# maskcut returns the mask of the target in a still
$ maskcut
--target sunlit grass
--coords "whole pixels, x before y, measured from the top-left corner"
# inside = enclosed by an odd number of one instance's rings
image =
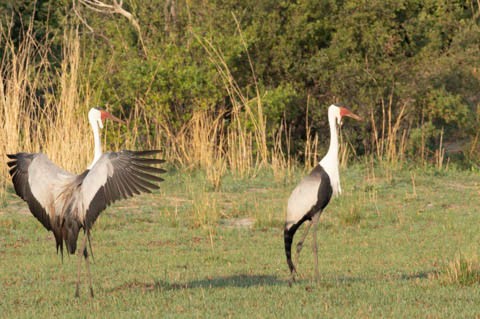
[[[480,313],[480,292],[478,288],[478,223],[478,175],[470,173],[454,172],[437,174],[433,171],[415,171],[415,185],[416,197],[412,197],[411,171],[399,169],[391,178],[378,169],[373,184],[364,167],[356,166],[342,172],[343,195],[331,201],[321,218],[318,232],[321,281],[317,284],[313,280],[313,261],[311,235],[307,239],[298,266],[300,281],[288,288],[288,269],[285,262],[282,233],[286,201],[295,184],[305,173],[297,169],[285,183],[277,183],[271,170],[261,171],[257,177],[241,179],[227,172],[219,189],[215,190],[210,184],[204,172],[169,170],[159,192],[116,203],[101,215],[93,229],[93,245],[95,260],[92,269],[96,297],[91,301],[83,284],[79,301],[73,299],[77,256],[66,257],[63,264],[55,252],[54,239],[28,211],[24,203],[8,191],[7,206],[0,211],[0,299],[1,317],[59,316],[73,318],[81,315],[97,317],[275,317],[280,313],[285,317],[381,317],[474,317]]]

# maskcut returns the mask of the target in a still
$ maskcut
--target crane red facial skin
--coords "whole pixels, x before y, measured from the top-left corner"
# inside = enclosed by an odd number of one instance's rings
[[[110,113],[106,111],[102,110],[100,110],[101,114],[101,117],[102,121],[106,119],[108,119],[124,124],[126,123],[122,120],[116,117]]]
[[[342,117],[346,116],[350,117],[359,121],[363,121],[363,119],[359,116],[355,114],[347,108],[342,106],[341,108],[340,106],[340,116]]]

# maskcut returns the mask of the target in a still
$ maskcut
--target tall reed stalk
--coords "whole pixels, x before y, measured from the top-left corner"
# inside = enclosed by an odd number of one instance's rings
[[[230,100],[232,107],[230,115],[230,123],[226,131],[227,136],[225,140],[227,144],[225,155],[227,160],[228,166],[241,175],[251,174],[253,169],[257,169],[266,165],[269,161],[270,154],[267,143],[266,121],[264,115],[262,101],[259,90],[253,65],[248,52],[246,44],[237,20],[234,16],[243,46],[248,57],[253,79],[254,79],[255,96],[250,97],[243,92],[235,80],[231,72],[221,51],[217,49],[211,41],[206,38],[193,34],[204,49],[208,56],[209,60],[215,67],[223,83],[224,88]]]
[[[405,161],[405,155],[407,144],[408,128],[405,124],[407,113],[408,102],[404,102],[399,108],[398,114],[394,114],[393,110],[394,106],[393,95],[393,91],[389,96],[388,103],[383,98],[381,101],[381,109],[382,113],[379,121],[376,117],[373,109],[370,110],[370,119],[372,130],[373,149],[377,159],[378,159],[389,168],[394,168]]]
[[[91,130],[86,116],[89,106],[89,96],[80,96],[80,67],[81,59],[79,35],[77,30],[69,30],[65,32],[63,39],[63,57],[59,74],[53,74],[53,80],[49,85],[57,89],[41,119],[45,123],[42,130],[45,139],[42,143],[42,151],[49,155],[51,160],[68,170],[74,172],[79,173],[85,169],[88,164],[92,159],[93,141]],[[59,83],[55,85],[56,78]],[[42,107],[38,105],[35,107]]]
[[[8,30],[0,34],[0,40],[4,49],[2,53],[3,58],[0,64],[0,151],[2,158],[6,159],[5,154],[20,152],[42,152],[48,155],[50,159],[60,166],[67,170],[78,173],[85,169],[91,157],[93,143],[86,114],[89,104],[89,96],[81,96],[80,69],[81,56],[79,36],[77,30],[67,30],[63,36],[63,49],[59,72],[54,70],[48,59],[50,47],[48,43],[39,43],[34,38],[31,23],[20,43],[16,45],[12,41]],[[8,180],[8,171],[5,165],[0,174],[1,184],[0,188],[3,193]]]

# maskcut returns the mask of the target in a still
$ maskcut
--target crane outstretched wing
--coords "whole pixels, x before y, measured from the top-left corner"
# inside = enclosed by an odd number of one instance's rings
[[[164,181],[157,175],[166,172],[162,168],[156,167],[151,165],[162,164],[165,160],[146,157],[160,152],[156,150],[146,151],[132,151],[124,150],[119,152],[111,152],[103,154],[97,162],[86,175],[81,186],[81,190],[83,197],[83,204],[86,209],[85,222],[86,229],[90,229],[100,213],[109,205],[117,200],[127,198],[143,192],[149,193],[154,189],[159,189],[158,185],[153,183]]]
[[[42,224],[47,230],[51,230],[50,220],[47,213],[37,199],[32,194],[28,179],[29,180],[28,169],[34,158],[39,154],[21,153],[15,154],[7,154],[7,157],[12,160],[6,164],[10,167],[9,172],[11,176],[16,194],[25,201],[26,201],[32,213]]]
[[[63,170],[50,161],[46,155],[41,153],[18,153],[16,154],[8,154],[7,157],[12,160],[6,164],[10,167],[9,172],[12,177],[12,179],[16,194],[25,201],[26,201],[32,214],[38,219],[47,230],[52,230],[48,209],[60,188],[75,176]]]

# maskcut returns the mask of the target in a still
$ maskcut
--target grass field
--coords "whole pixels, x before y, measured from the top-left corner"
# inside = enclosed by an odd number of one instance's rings
[[[185,317],[308,318],[330,317],[359,318],[377,317],[396,318],[480,318],[480,274],[478,256],[480,252],[480,179],[478,173],[407,169],[387,172],[358,164],[342,174],[343,195],[331,202],[321,219],[319,230],[320,283],[313,282],[313,262],[310,237],[297,265],[301,278],[292,288],[288,287],[288,274],[283,245],[283,222],[288,195],[303,173],[299,171],[283,178],[264,170],[252,179],[225,176],[219,191],[214,191],[201,172],[186,173],[170,170],[160,192],[117,203],[102,214],[93,229],[93,247],[95,258],[92,271],[96,296],[91,300],[86,285],[82,285],[80,299],[73,298],[77,256],[66,257],[63,264],[55,252],[54,239],[28,211],[27,206],[10,192],[0,211],[0,316],[4,318],[58,317],[151,318]]]

